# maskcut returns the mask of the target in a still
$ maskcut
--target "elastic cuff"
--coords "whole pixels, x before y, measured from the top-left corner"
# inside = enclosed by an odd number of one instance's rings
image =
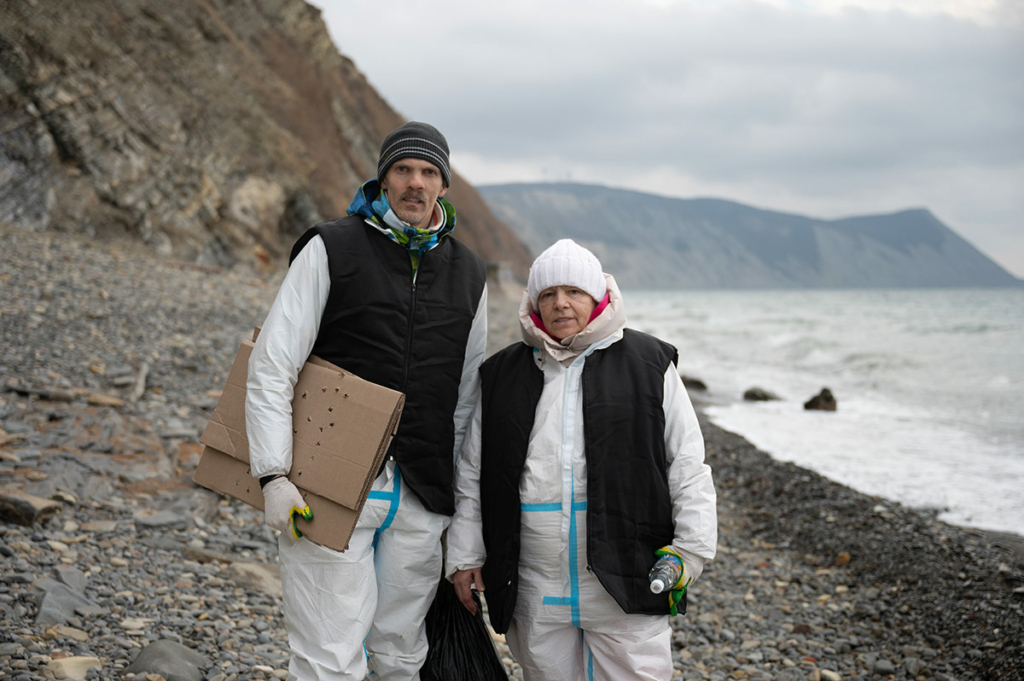
[[[271,480],[282,477],[286,477],[282,474],[272,474],[274,475],[269,475],[259,478],[259,484],[261,489],[265,488],[265,487]]]

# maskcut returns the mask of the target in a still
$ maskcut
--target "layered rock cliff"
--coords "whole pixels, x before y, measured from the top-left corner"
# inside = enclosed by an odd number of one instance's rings
[[[82,232],[106,239],[139,238],[161,254],[202,264],[231,265],[240,262],[280,265],[296,235],[315,221],[342,216],[358,184],[374,175],[380,140],[403,121],[332,42],[318,11],[301,0],[200,0],[185,3],[150,0],[5,0],[0,6],[0,219],[25,228]],[[502,263],[522,277],[529,263],[529,252],[461,177],[456,176],[448,196],[459,212],[456,235],[488,262]]]

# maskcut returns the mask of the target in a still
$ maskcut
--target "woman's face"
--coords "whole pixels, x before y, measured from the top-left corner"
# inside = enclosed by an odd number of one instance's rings
[[[583,330],[589,322],[590,316],[597,305],[596,301],[587,293],[577,287],[560,285],[545,289],[538,295],[538,305],[540,317],[549,334],[558,340],[562,340]]]

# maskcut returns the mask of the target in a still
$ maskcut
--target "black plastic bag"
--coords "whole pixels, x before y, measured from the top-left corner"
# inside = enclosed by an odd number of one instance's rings
[[[497,655],[494,643],[484,622],[479,598],[474,591],[473,598],[477,605],[477,615],[471,615],[458,599],[453,585],[442,576],[435,596],[426,616],[426,625],[429,648],[425,663],[420,673],[421,681],[509,681],[504,669]]]

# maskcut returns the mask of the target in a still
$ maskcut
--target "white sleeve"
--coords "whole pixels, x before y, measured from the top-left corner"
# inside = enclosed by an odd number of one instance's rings
[[[294,386],[300,370],[308,358],[316,340],[330,288],[330,276],[326,249],[320,236],[314,236],[293,261],[260,331],[249,360],[245,410],[251,474],[257,478],[273,474],[288,474],[292,461],[292,404]]]
[[[456,570],[483,566],[486,555],[482,533],[482,519],[480,505],[480,482],[482,407],[479,399],[474,407],[462,448],[456,461],[454,492],[455,496],[455,512],[448,530],[446,548],[446,577],[450,580]]]
[[[453,417],[454,423],[454,436],[453,457],[457,460],[474,407],[479,400],[480,390],[479,367],[483,361],[486,350],[487,334],[487,287],[485,283],[477,308],[467,342],[457,401]]]
[[[716,496],[711,469],[704,461],[704,441],[694,409],[674,365],[670,365],[664,379],[665,444],[669,467],[669,483],[672,499],[675,535],[673,546],[683,555],[691,583],[700,576],[705,561],[714,558],[717,546],[717,519]]]

